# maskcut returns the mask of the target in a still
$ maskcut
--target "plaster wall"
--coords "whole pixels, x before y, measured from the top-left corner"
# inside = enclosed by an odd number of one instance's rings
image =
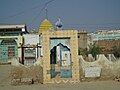
[[[81,77],[80,75],[81,79],[86,79],[85,74],[85,68],[93,67],[97,67],[101,68],[100,77],[96,78],[99,79],[100,80],[113,79],[117,76],[120,76],[120,60],[117,60],[113,62],[112,61],[107,59],[102,53],[101,55],[99,55],[98,59],[95,61],[91,62],[85,61],[81,55],[79,56],[80,66],[80,73]],[[95,78],[97,77],[93,77]]]
[[[11,65],[12,63],[11,74],[11,78],[12,76],[11,83],[13,85],[28,84],[29,83],[30,84],[28,81],[29,79],[32,80],[31,85],[32,83],[32,82],[43,83],[43,70],[42,63],[39,59],[33,64],[35,65],[27,66],[23,65],[19,63],[17,59],[13,58],[12,62]],[[23,83],[23,80],[27,80],[25,81]]]

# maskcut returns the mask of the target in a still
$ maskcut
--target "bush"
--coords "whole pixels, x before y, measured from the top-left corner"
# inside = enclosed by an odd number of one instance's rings
[[[99,46],[95,43],[89,45],[89,49],[86,48],[84,49],[79,48],[79,53],[78,51],[79,55],[84,55],[88,56],[88,54],[92,54],[92,55],[95,59],[95,61],[98,53],[99,55],[101,51],[100,50]]]
[[[120,46],[114,46],[113,49],[113,53],[115,57],[119,58],[120,56]]]

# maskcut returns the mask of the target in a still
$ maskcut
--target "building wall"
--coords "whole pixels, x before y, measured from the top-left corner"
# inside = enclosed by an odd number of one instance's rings
[[[120,33],[120,30],[97,30],[96,33],[99,34],[116,34]]]
[[[120,40],[99,40],[97,41],[96,41],[100,48],[103,54],[108,54],[113,53],[113,49],[115,46],[119,47],[120,45]]]
[[[39,35],[37,34],[25,34],[24,36],[23,34],[24,40],[24,45],[28,45],[26,44],[31,45],[37,45],[39,42]]]
[[[24,64],[26,65],[30,65],[34,64],[35,61],[39,58],[40,58],[40,55],[37,54],[40,54],[40,47],[38,46],[39,44],[39,39],[40,41],[39,36],[39,34],[34,34],[36,33],[32,34],[27,34],[23,35],[24,39],[24,47],[23,45],[24,51],[24,56],[23,54],[24,58]]]
[[[116,32],[119,32],[119,30],[107,30],[103,31],[105,30],[101,31],[102,32],[98,31],[97,34],[91,33],[87,36],[89,37],[88,40],[88,44],[91,44],[89,43],[93,44],[94,42],[98,42],[97,43],[99,46],[103,54],[109,54],[113,52],[113,48],[116,46],[119,46],[120,44],[120,34]]]
[[[87,33],[86,32],[78,31],[78,48],[82,48],[83,49],[87,48]]]
[[[94,41],[101,40],[113,40],[120,39],[120,34],[118,34],[120,33],[116,34],[112,33],[114,34],[91,34]]]
[[[95,62],[94,60],[91,62],[85,61],[85,58],[84,60],[82,55],[79,56],[80,64],[79,62],[80,66],[80,75],[81,79],[86,80],[88,79],[93,80],[113,80],[115,77],[120,76],[120,60],[118,59],[115,60],[117,61],[113,61],[111,60],[106,58],[105,55],[101,54]],[[89,70],[85,70],[87,69],[89,68]],[[99,70],[96,69],[100,68],[99,69]]]
[[[26,25],[0,25],[0,32],[1,30],[0,34],[0,38],[2,42],[2,44],[5,44],[7,46],[3,48],[7,48],[6,53],[7,53],[6,56],[6,58],[8,54],[9,58],[6,60],[9,61],[8,59],[15,58],[13,57],[18,58],[20,58],[18,59],[22,61],[22,51],[23,39],[22,35],[28,32],[27,31]],[[15,51],[15,56],[14,53],[14,49]],[[12,54],[9,53],[12,52]]]
[[[26,66],[20,63],[19,63],[17,59],[13,59],[11,65],[12,65],[11,70],[11,84],[14,85],[21,85],[21,84],[25,85],[25,84],[29,85],[35,83],[41,83],[42,85],[43,81],[43,68],[40,61],[39,60],[32,65],[30,66]]]

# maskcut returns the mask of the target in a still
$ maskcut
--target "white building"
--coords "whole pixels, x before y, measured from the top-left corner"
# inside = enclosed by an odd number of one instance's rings
[[[37,34],[25,34],[24,36],[23,34],[24,40],[23,50],[24,56],[23,54],[24,58],[24,64],[27,65],[31,65],[35,62],[36,62],[37,59],[40,59],[41,52],[41,48],[39,39],[39,35]]]

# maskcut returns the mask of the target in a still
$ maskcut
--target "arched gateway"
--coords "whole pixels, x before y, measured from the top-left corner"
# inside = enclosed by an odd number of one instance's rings
[[[79,69],[78,52],[78,40],[77,35],[78,31],[76,30],[67,30],[61,31],[63,30],[60,30],[56,31],[43,31],[42,34],[42,39],[43,57],[42,56],[43,64],[43,83],[49,83],[72,82],[79,82]]]

